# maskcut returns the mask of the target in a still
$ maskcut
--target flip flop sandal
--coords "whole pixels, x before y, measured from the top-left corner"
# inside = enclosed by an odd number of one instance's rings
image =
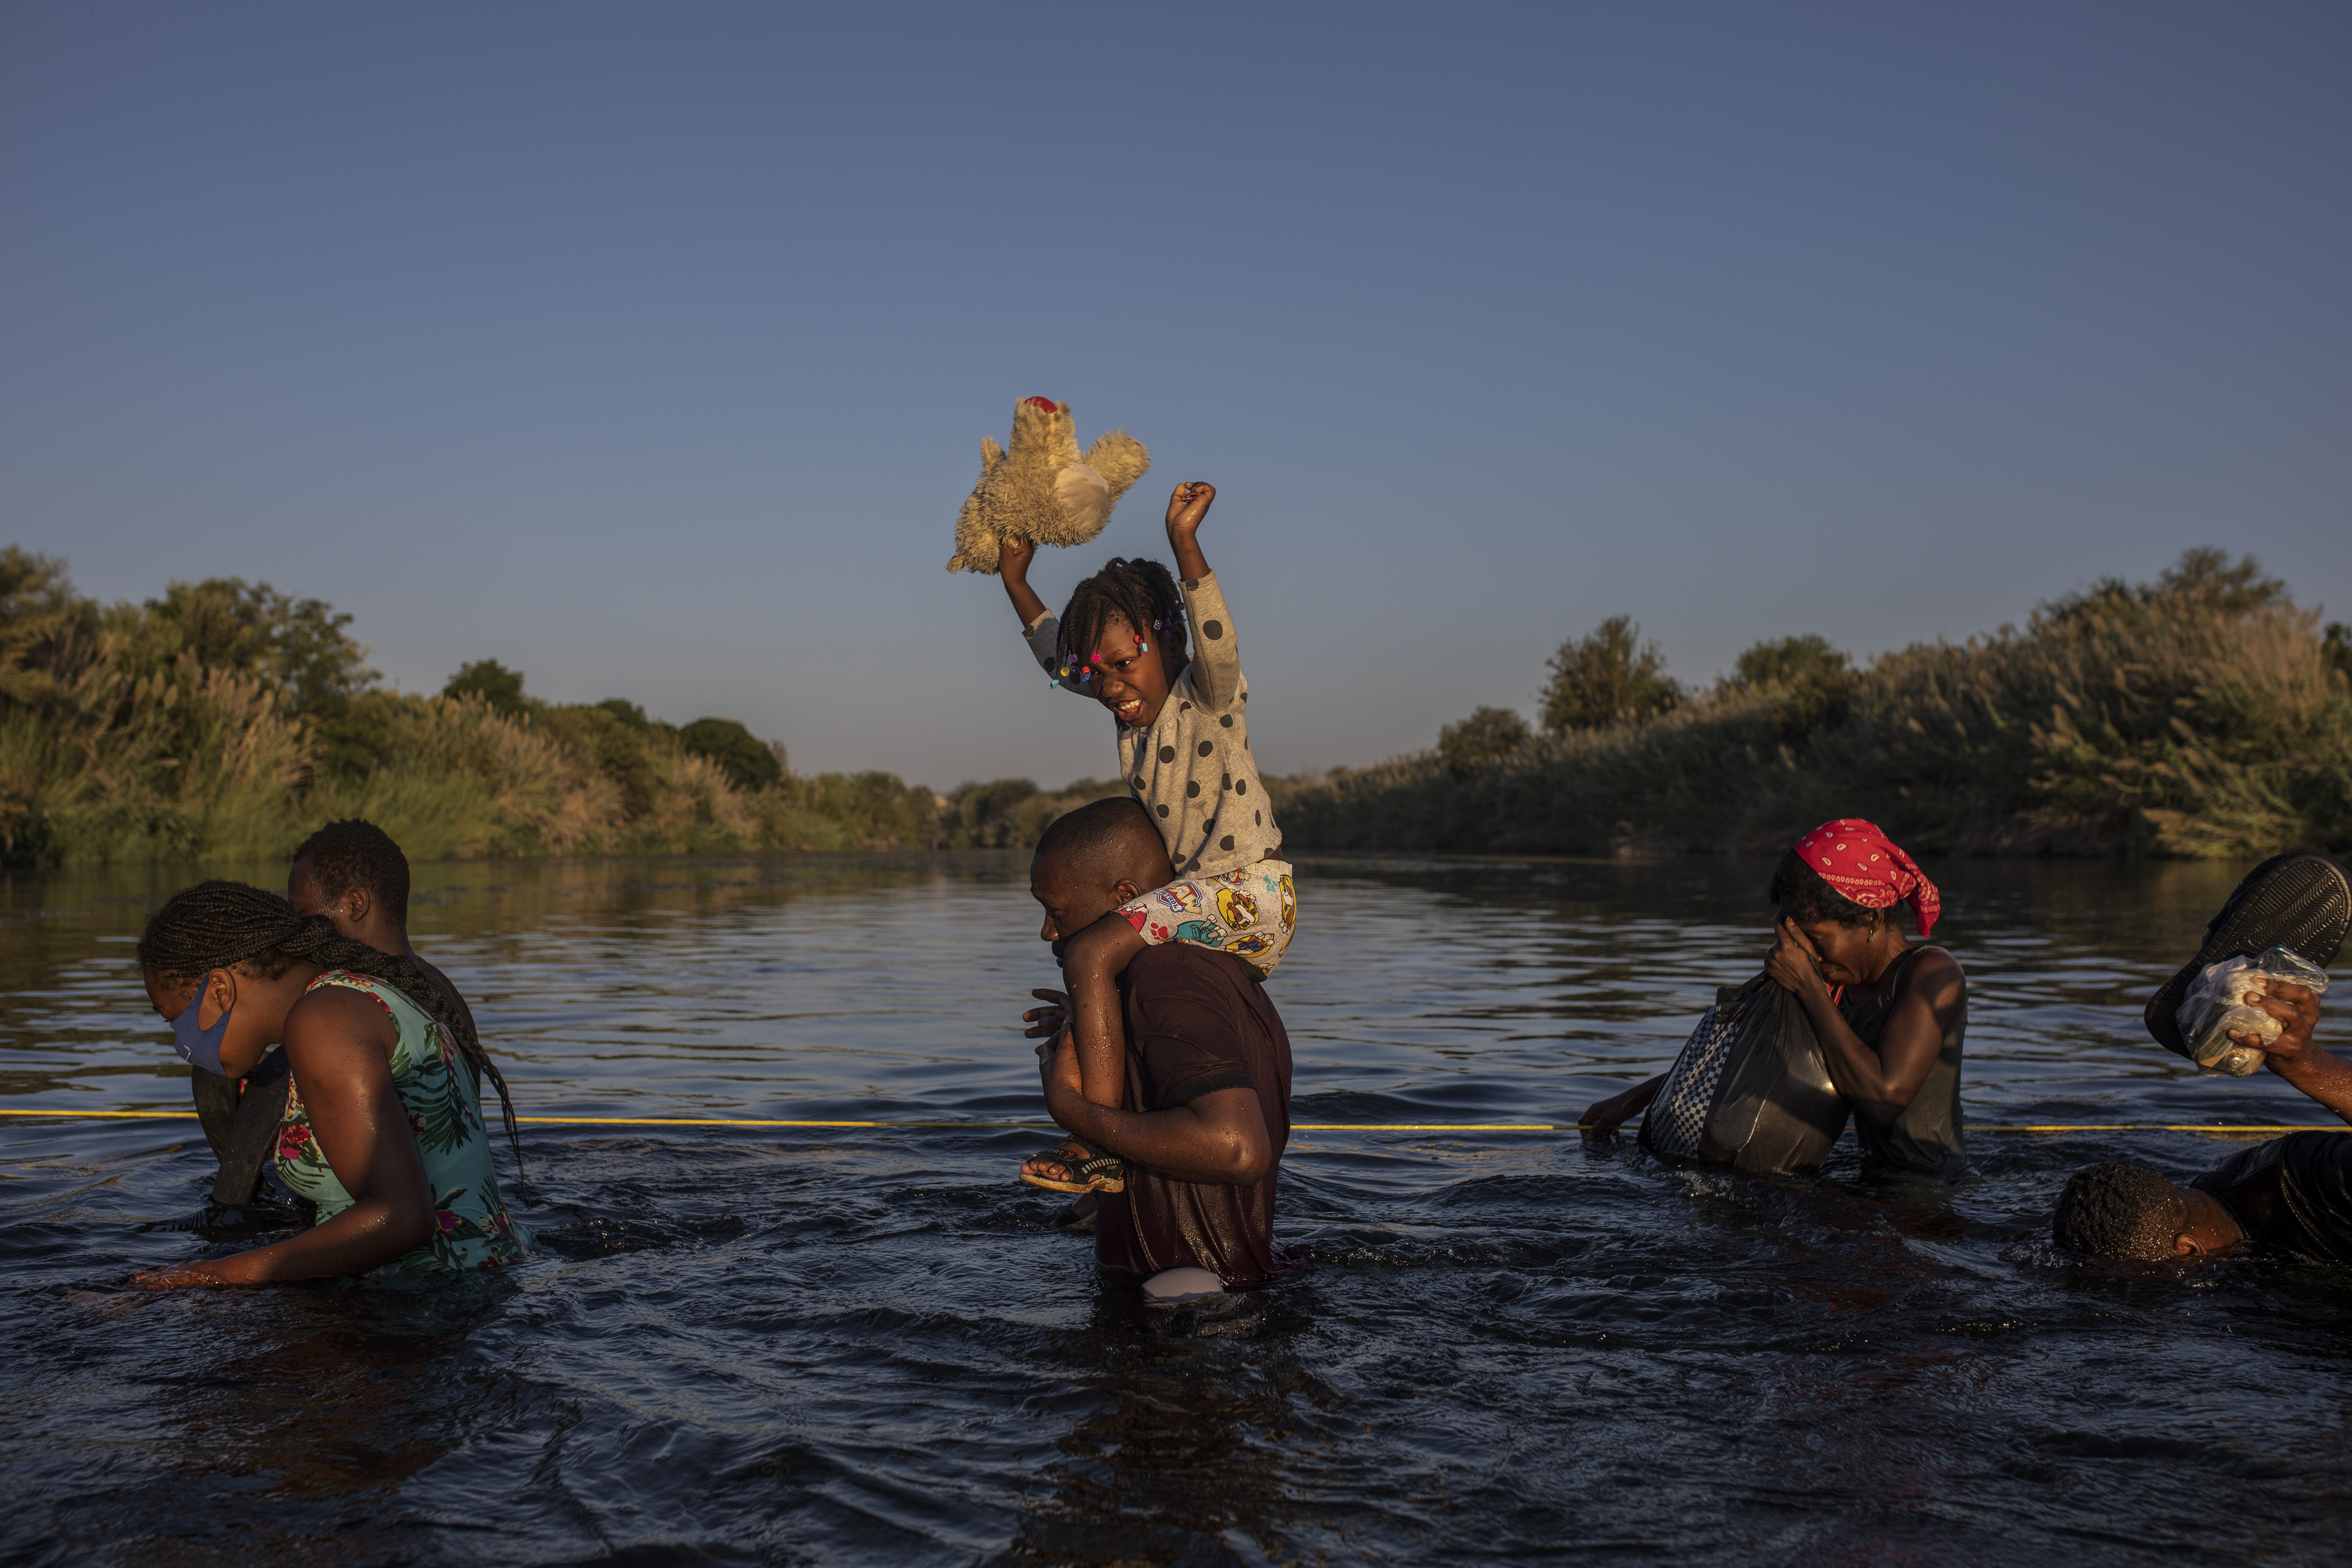
[[[2210,924],[2198,954],[2151,997],[2144,1011],[2144,1022],[2152,1037],[2168,1049],[2188,1058],[2190,1050],[2179,1029],[2176,1014],[2189,989],[2205,967],[2235,956],[2254,956],[2273,946],[2283,946],[2323,969],[2333,964],[2352,925],[2352,880],[2336,862],[2313,853],[2294,853],[2267,859],[2248,874]]]
[[[1096,1192],[1118,1194],[1124,1191],[1124,1162],[1115,1155],[1108,1154],[1073,1137],[1061,1145],[1039,1152],[1030,1159],[1051,1159],[1074,1173],[1075,1180],[1053,1179],[1022,1171],[1020,1180],[1054,1192],[1075,1194]],[[1083,1157],[1074,1161],[1065,1151],[1073,1147],[1083,1152]]]

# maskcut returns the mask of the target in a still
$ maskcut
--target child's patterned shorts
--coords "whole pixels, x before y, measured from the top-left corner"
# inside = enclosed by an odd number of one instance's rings
[[[1120,910],[1150,946],[1176,942],[1235,953],[1264,973],[1270,973],[1285,953],[1297,920],[1297,896],[1292,865],[1269,858],[1234,871],[1176,881],[1121,906]]]

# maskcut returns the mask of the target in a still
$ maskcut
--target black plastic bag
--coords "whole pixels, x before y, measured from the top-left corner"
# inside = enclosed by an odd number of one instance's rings
[[[1821,1168],[1845,1127],[1850,1110],[1831,1079],[1811,1023],[1796,997],[1761,974],[1740,987],[1723,987],[1675,1060],[1645,1114],[1638,1141],[1644,1150],[1669,1161],[1725,1166],[1749,1173],[1809,1173]]]

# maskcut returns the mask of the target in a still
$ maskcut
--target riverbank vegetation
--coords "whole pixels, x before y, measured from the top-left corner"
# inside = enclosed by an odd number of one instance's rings
[[[1629,617],[1615,617],[1554,653],[1536,718],[1484,707],[1442,730],[1433,752],[1309,777],[1270,780],[1292,848],[1574,853],[1774,850],[1831,816],[1869,816],[1924,853],[2253,857],[2296,846],[2352,851],[2352,632],[2301,607],[2254,562],[2193,550],[2152,584],[2105,582],[1967,644],[1916,645],[1857,666],[1818,635],[1791,636],[1750,647],[1729,677],[1703,690],[1682,687]],[[562,705],[530,696],[522,675],[487,658],[464,664],[435,696],[385,690],[341,612],[235,578],[174,584],[144,605],[101,605],[75,593],[60,562],[0,549],[0,866],[252,859],[282,855],[323,820],[359,815],[380,823],[418,858],[643,852],[1027,847],[1063,812],[1122,787],[1089,779],[1053,792],[1024,779],[965,784],[943,797],[884,773],[796,774],[782,749],[722,716],[667,724],[627,700]]]
[[[487,659],[466,664],[437,696],[384,690],[342,613],[236,578],[175,584],[144,605],[102,605],[75,593],[62,563],[13,548],[0,551],[0,864],[25,866],[260,858],[283,855],[322,821],[359,815],[382,825],[416,858],[587,853],[919,847],[1031,842],[1054,814],[1117,786],[1083,784],[1052,795],[1024,780],[967,785],[943,799],[886,773],[794,774],[782,750],[725,717],[665,724],[626,700],[560,705],[529,696],[522,675]]]
[[[2152,584],[2111,580],[2044,605],[2026,623],[1958,643],[1917,644],[1857,667],[1817,635],[1761,643],[1741,657],[1735,675],[1703,691],[1667,687],[1657,654],[1622,616],[1556,654],[1538,733],[1508,710],[1482,709],[1442,732],[1435,751],[1310,778],[1271,781],[1293,848],[1516,852],[1779,851],[1814,823],[1842,815],[1871,817],[1922,853],[2257,857],[2296,847],[2352,850],[2352,632],[2299,606],[2255,562],[2192,550]]]

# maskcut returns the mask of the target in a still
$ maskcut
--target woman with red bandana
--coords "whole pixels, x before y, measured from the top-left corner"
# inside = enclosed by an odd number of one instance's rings
[[[1969,1170],[1959,1112],[1959,1078],[1966,1019],[1966,978],[1957,958],[1926,941],[1940,911],[1940,895],[1912,858],[1868,821],[1838,818],[1811,831],[1784,856],[1769,887],[1779,940],[1766,973],[1804,1005],[1832,1079],[1852,1110],[1867,1173],[1907,1173],[1945,1181]],[[1647,1106],[1664,1079],[1662,1076],[1587,1110],[1581,1125],[1591,1133],[1611,1130]],[[1898,902],[1912,909],[1921,940],[1906,939],[1893,914]]]

